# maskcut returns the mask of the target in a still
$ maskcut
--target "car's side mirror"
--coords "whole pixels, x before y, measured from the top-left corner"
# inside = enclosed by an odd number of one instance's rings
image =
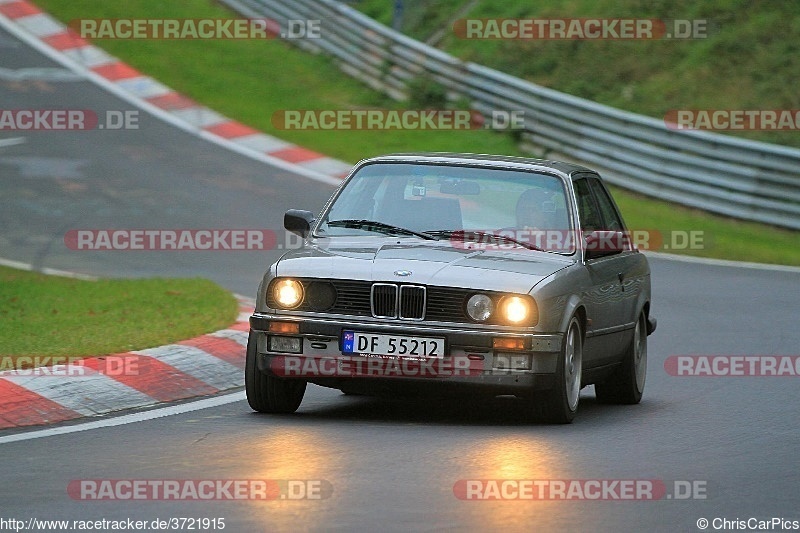
[[[584,233],[585,259],[588,260],[603,257],[620,253],[631,248],[629,237],[623,231],[602,231],[598,230]]]
[[[284,228],[289,231],[298,235],[304,238],[308,235],[315,217],[314,213],[304,210],[291,209],[286,212],[284,216]]]

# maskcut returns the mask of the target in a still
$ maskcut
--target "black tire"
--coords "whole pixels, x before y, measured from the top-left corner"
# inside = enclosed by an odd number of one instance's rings
[[[595,384],[595,390],[597,402],[607,404],[638,404],[641,400],[645,386],[647,362],[647,322],[643,312],[637,321],[632,340],[626,351],[621,367],[611,376],[603,382]]]
[[[583,337],[581,325],[577,317],[573,316],[567,329],[557,367],[554,389],[536,392],[531,399],[532,403],[533,415],[536,421],[554,424],[567,424],[572,422],[577,412],[581,386],[583,343]]]
[[[251,408],[255,411],[265,413],[292,413],[296,411],[301,403],[307,386],[306,381],[298,379],[285,380],[262,373],[257,366],[257,359],[256,335],[251,331],[248,338],[245,369],[245,379],[246,397]]]

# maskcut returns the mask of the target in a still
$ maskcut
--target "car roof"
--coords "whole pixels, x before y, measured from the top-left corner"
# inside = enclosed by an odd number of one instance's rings
[[[564,175],[569,176],[576,172],[589,172],[596,174],[594,170],[576,164],[558,161],[521,157],[498,155],[463,153],[435,152],[410,152],[408,153],[396,153],[373,157],[360,161],[359,166],[366,163],[389,162],[449,163],[463,165],[473,164],[497,167],[536,170],[554,170]]]

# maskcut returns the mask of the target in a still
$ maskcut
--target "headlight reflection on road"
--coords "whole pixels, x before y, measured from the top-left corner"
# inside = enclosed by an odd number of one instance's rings
[[[246,437],[237,442],[225,459],[226,472],[235,478],[265,480],[270,488],[268,501],[254,500],[249,503],[265,510],[264,521],[275,522],[274,505],[296,505],[298,510],[320,510],[331,503],[343,475],[338,459],[341,455],[332,450],[330,440],[325,438],[323,432],[302,428],[278,428],[264,423],[262,432],[256,437]]]
[[[248,531],[317,530],[323,528],[325,519],[335,508],[342,481],[350,467],[341,463],[342,453],[324,431],[299,427],[292,423],[286,428],[281,421],[274,422],[267,417],[254,416],[259,431],[238,436],[233,443],[229,442],[222,461],[225,473],[231,477],[254,480],[266,480],[269,488],[267,501],[252,499],[235,505],[248,507],[241,528]]]
[[[462,490],[466,480],[538,480],[564,477],[563,472],[568,469],[563,454],[556,453],[550,444],[544,441],[528,437],[506,437],[484,441],[461,449],[461,464],[456,467],[460,475],[460,480],[453,480]],[[461,510],[470,514],[472,527],[477,530],[495,531],[508,529],[517,530],[529,529],[531,524],[535,522],[538,529],[548,530],[554,516],[563,517],[563,511],[559,511],[558,505],[564,503],[555,501],[508,500],[510,501],[472,501]]]
[[[335,455],[323,453],[331,445],[326,440],[321,432],[309,429],[293,428],[289,430],[276,430],[265,426],[264,436],[244,447],[256,461],[248,463],[257,465],[256,469],[249,472],[250,476],[266,479],[316,479],[332,475],[332,471],[336,469],[333,463]]]
[[[546,443],[526,438],[511,439],[503,439],[491,440],[478,447],[476,452],[472,452],[465,467],[471,470],[470,475],[484,478],[503,479],[545,479],[558,475],[563,458],[553,455]]]

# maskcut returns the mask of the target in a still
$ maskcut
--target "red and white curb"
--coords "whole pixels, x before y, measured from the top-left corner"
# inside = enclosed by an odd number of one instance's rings
[[[314,179],[336,185],[351,170],[352,165],[260,132],[246,125],[230,119],[200,105],[94,46],[32,3],[25,0],[0,0],[0,22],[14,34],[74,71],[83,73],[86,78],[99,84],[154,115],[182,128],[241,153]]]
[[[174,344],[144,350],[69,361],[72,366],[81,367],[80,375],[61,375],[57,372],[0,371],[0,429],[47,424],[194,397],[214,394],[243,386],[243,373],[250,314],[255,303],[251,300],[239,297],[240,307],[238,322],[229,328]],[[166,122],[231,150],[311,179],[337,186],[350,169],[351,165],[262,133],[202,106],[93,46],[30,2],[23,0],[0,0],[0,26],[30,46],[111,93]],[[135,372],[108,372],[103,362],[112,358],[135,363]]]
[[[250,299],[238,296],[240,314],[236,323],[229,328],[176,343],[154,348],[99,357],[90,357],[70,361],[70,368],[81,368],[80,374],[23,370],[0,372],[0,429],[54,423],[82,417],[99,415],[126,409],[145,407],[160,403],[213,394],[243,386],[244,363],[249,326],[248,320],[255,303]],[[108,372],[105,364],[106,360],[126,361],[126,367],[132,371]]]

